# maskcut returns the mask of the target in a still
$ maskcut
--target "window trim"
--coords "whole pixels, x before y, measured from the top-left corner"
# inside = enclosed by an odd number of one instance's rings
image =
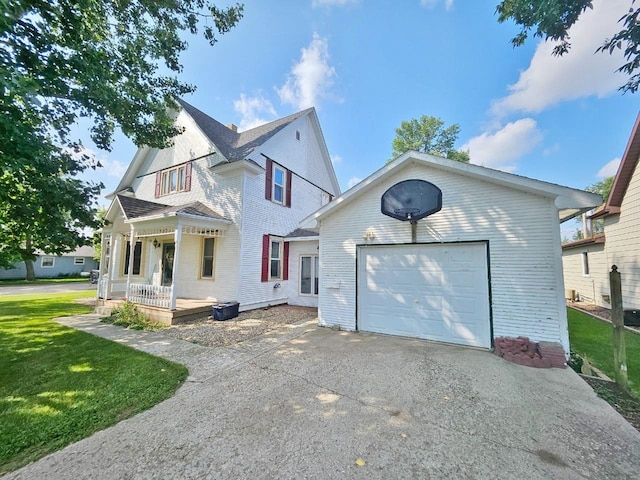
[[[269,241],[269,253],[268,276],[268,281],[278,281],[283,280],[283,250],[284,240],[271,237]],[[272,261],[278,261],[279,269],[279,275],[274,277],[272,270]],[[278,243],[278,257],[276,258],[272,257],[273,251],[273,243]]]
[[[319,254],[301,254],[299,257],[299,273],[298,278],[299,282],[298,295],[308,297],[319,297]],[[302,293],[302,266],[303,258],[311,258],[311,293]],[[318,291],[318,294],[313,292]],[[316,269],[316,263],[318,266]]]
[[[191,184],[192,166],[191,161],[185,163],[170,167],[156,172],[155,198],[183,192],[187,192],[191,190]],[[176,177],[176,188],[172,190],[171,181],[172,173],[175,173]]]
[[[54,268],[55,264],[55,256],[45,255],[41,257],[41,268]],[[44,261],[46,260],[44,259],[51,259],[51,265],[45,265]]]
[[[271,197],[273,202],[281,205],[285,205],[286,201],[286,193],[287,177],[288,173],[287,170],[281,167],[274,163],[273,165],[272,184],[272,195]],[[280,170],[282,173],[282,184],[276,183],[276,174]],[[282,199],[277,201],[276,194],[276,187],[280,187]]]
[[[215,280],[216,253],[217,250],[215,237],[203,237],[200,243],[201,245],[200,266],[199,279],[204,280]],[[211,240],[213,243],[212,249],[211,266],[211,276],[204,276],[203,271],[204,271],[205,257],[205,245],[207,240]]]
[[[74,257],[74,265],[85,265],[85,258],[83,257]]]
[[[131,274],[132,277],[139,277],[143,276],[145,265],[144,259],[145,257],[145,243],[140,240],[136,240],[134,244],[134,261],[132,266],[133,270]],[[123,254],[121,256],[122,260],[121,271],[123,277],[128,276],[128,271],[127,250],[131,247],[129,239],[124,243],[126,244],[123,250]],[[140,250],[140,256],[139,273],[135,274],[135,248],[138,243],[141,245]]]

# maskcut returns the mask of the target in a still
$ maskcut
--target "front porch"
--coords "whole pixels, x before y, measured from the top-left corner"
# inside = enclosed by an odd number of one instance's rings
[[[190,322],[205,318],[212,315],[212,306],[215,302],[203,300],[187,299],[178,298],[176,301],[176,307],[173,311],[166,308],[148,305],[136,302],[136,307],[151,320],[166,325],[172,325]],[[106,316],[110,314],[113,309],[123,304],[127,299],[114,299],[106,300],[98,298],[96,305],[96,313]]]

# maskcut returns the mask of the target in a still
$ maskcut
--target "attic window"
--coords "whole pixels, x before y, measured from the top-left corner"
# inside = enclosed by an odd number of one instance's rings
[[[297,129],[295,133],[296,137],[296,141],[297,139],[299,142],[300,138],[300,133]]]
[[[157,172],[156,173],[155,197],[186,191],[190,191],[191,183],[191,162]]]

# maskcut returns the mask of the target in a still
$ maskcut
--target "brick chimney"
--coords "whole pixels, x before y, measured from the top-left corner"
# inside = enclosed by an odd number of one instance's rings
[[[234,124],[232,123],[230,123],[226,125],[226,127],[233,131],[237,133],[237,131],[238,127]]]

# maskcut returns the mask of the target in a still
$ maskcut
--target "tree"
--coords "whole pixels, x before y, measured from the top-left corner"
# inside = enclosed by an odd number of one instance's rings
[[[609,176],[598,182],[585,188],[586,191],[593,193],[599,194],[603,199],[603,204],[607,201],[611,191],[615,177],[613,176]]]
[[[180,82],[175,76],[183,69],[178,58],[188,45],[180,36],[184,29],[195,35],[200,31],[212,46],[217,40],[217,34],[227,33],[242,18],[243,6],[239,4],[222,9],[203,0],[132,0],[127,2],[96,0],[31,2],[27,0],[3,0],[3,13],[0,17],[0,189],[0,264],[18,255],[27,263],[28,278],[32,275],[36,250],[59,254],[90,241],[83,228],[97,226],[94,205],[102,185],[83,182],[75,177],[84,170],[101,166],[91,156],[84,154],[82,145],[70,137],[70,129],[81,117],[92,121],[91,138],[100,149],[110,150],[116,126],[139,146],[166,147],[180,131],[173,122],[177,105],[175,98],[193,91],[195,87]]]
[[[571,48],[569,30],[586,10],[593,8],[591,0],[504,0],[495,8],[498,15],[498,21],[502,23],[511,19],[522,29],[510,42],[515,46],[520,46],[524,44],[532,30],[533,36],[559,42],[553,51],[553,55],[564,55]],[[631,76],[626,84],[619,88],[623,91],[636,92],[640,85],[640,8],[634,8],[635,0],[630,0],[630,9],[619,21],[622,25],[622,29],[610,38],[603,39],[603,43],[596,52],[612,52],[618,49],[623,50],[626,62],[617,70]]]
[[[454,145],[458,138],[460,128],[458,124],[454,124],[446,127],[444,121],[437,117],[421,115],[420,119],[412,119],[408,121],[402,121],[400,127],[395,130],[396,136],[392,143],[392,158],[388,162],[409,150],[414,150],[422,153],[426,153],[451,159],[467,163],[469,162],[469,152],[455,149]]]

